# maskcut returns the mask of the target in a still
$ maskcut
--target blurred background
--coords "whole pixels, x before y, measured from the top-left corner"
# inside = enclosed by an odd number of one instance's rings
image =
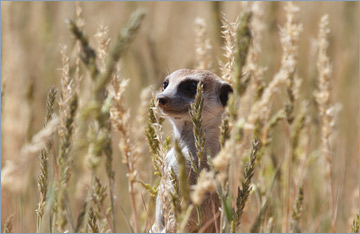
[[[72,57],[76,56],[75,40],[67,28],[66,19],[75,19],[75,2],[1,2],[1,112],[1,168],[5,161],[18,157],[20,149],[37,132],[42,128],[47,91],[51,86],[60,87],[61,67],[60,43],[68,45]],[[91,45],[96,47],[95,36],[99,25],[109,26],[109,34],[113,41],[133,10],[141,7],[147,9],[147,15],[137,37],[122,60],[122,74],[131,80],[125,94],[126,106],[130,108],[139,105],[141,89],[153,84],[153,90],[157,90],[166,75],[180,68],[194,68],[195,42],[194,21],[196,17],[204,17],[212,47],[213,69],[219,75],[218,60],[223,60],[222,41],[220,30],[221,10],[231,22],[242,13],[242,4],[238,2],[81,2],[84,30],[89,36]],[[334,169],[334,182],[339,190],[339,200],[337,224],[337,230],[347,232],[358,209],[359,157],[359,36],[359,2],[295,2],[300,9],[299,22],[303,24],[303,31],[300,38],[298,74],[303,80],[300,95],[314,103],[313,93],[317,85],[316,60],[313,45],[318,33],[318,24],[322,15],[329,14],[330,22],[330,44],[328,52],[332,66],[333,101],[342,105],[336,126],[337,138],[337,157],[333,159]],[[38,158],[34,158],[35,162],[29,173],[24,170],[24,178],[29,177],[23,192],[1,187],[1,224],[3,225],[7,217],[15,212],[14,231],[21,232],[36,232],[36,205],[39,200],[36,181],[39,174]],[[281,50],[279,35],[279,27],[285,23],[284,2],[264,2],[263,24],[265,28],[263,32],[261,43],[260,65],[268,67],[265,73],[266,82],[272,78],[280,66]],[[127,190],[126,168],[116,156],[118,152],[116,137],[113,143],[115,162],[117,204],[121,204],[126,214],[131,214]],[[307,192],[305,196],[305,204],[314,204],[305,206],[303,224],[308,224],[306,231],[322,231],[322,219],[316,216],[316,209],[327,209],[321,205],[323,197]],[[119,233],[129,231],[121,212],[117,211]],[[151,171],[150,154],[143,159],[149,164],[142,167]],[[321,178],[315,178],[313,183],[321,183]],[[73,205],[78,208],[80,203]]]

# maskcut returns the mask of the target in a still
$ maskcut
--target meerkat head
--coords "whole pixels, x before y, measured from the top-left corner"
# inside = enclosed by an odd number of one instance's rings
[[[211,72],[203,70],[180,69],[167,76],[164,81],[162,91],[157,97],[161,110],[169,117],[175,121],[178,120],[191,120],[189,113],[191,103],[194,101],[197,90],[198,81],[203,83],[203,89],[204,105],[203,107],[202,118],[204,122],[211,122],[212,119],[216,118],[221,120],[221,116],[227,103],[229,94],[232,90],[231,86],[227,83],[221,80],[218,76]]]

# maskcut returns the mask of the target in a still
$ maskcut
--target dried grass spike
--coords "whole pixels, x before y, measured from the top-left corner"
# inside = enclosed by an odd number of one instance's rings
[[[245,206],[247,200],[250,193],[251,189],[250,183],[254,173],[255,165],[257,154],[258,148],[259,150],[260,142],[256,139],[252,144],[252,148],[250,153],[249,162],[245,168],[244,173],[244,181],[242,182],[242,186],[241,190],[239,186],[238,191],[236,202],[237,209],[236,214],[236,225],[239,226],[241,221],[241,218],[243,214],[243,210]]]
[[[301,230],[298,223],[300,219],[302,213],[303,205],[303,188],[304,187],[300,186],[298,192],[298,193],[295,204],[294,205],[292,213],[291,228],[291,232],[294,233],[300,233],[301,231]]]
[[[15,213],[11,214],[6,220],[4,226],[3,232],[6,233],[12,233],[13,229],[13,220]]]
[[[97,55],[100,60],[100,64],[99,68],[101,72],[104,72],[105,70],[105,64],[106,66],[105,60],[107,56],[108,55],[110,42],[111,40],[109,36],[109,29],[107,26],[101,25],[97,28],[97,32],[95,35],[98,44]]]
[[[249,80],[245,79],[243,72],[243,68],[245,65],[247,57],[249,46],[250,48],[251,36],[251,32],[249,27],[251,16],[251,12],[244,12],[241,17],[237,28],[236,35],[235,59],[234,80],[234,90],[235,94],[241,95],[245,93]]]
[[[221,32],[223,37],[225,41],[225,44],[223,48],[225,52],[225,55],[224,55],[226,59],[225,63],[220,62],[221,77],[222,79],[230,84],[232,84],[233,80],[234,64],[235,59],[234,56],[235,41],[236,35],[236,25],[238,24],[238,20],[239,18],[234,22],[229,22],[224,13],[222,13],[223,18],[222,21],[222,30]]]
[[[98,221],[95,213],[92,207],[91,207],[89,212],[88,225],[91,233],[99,233]]]
[[[204,102],[203,93],[203,85],[200,81],[197,86],[197,91],[194,102],[191,104],[191,108],[189,112],[190,114],[193,125],[193,129],[195,140],[195,145],[197,150],[198,170],[200,173],[201,169],[201,164],[204,159],[206,160],[204,149],[205,149],[205,135],[202,129],[202,111]]]
[[[332,230],[335,231],[335,204],[333,183],[332,176],[332,151],[333,149],[331,140],[331,136],[333,133],[333,123],[335,122],[335,118],[333,108],[331,101],[331,81],[330,77],[331,73],[331,67],[329,58],[327,55],[327,50],[329,45],[327,37],[330,31],[328,26],[329,22],[329,18],[328,15],[324,15],[321,19],[319,24],[318,45],[317,67],[318,71],[318,90],[315,94],[316,101],[317,101],[321,119],[321,131],[322,149],[324,157],[327,161],[326,170],[326,179],[328,180],[330,200],[331,211],[332,217]]]
[[[201,205],[202,202],[206,193],[211,193],[215,191],[216,189],[216,183],[214,179],[214,173],[210,171],[204,170],[203,169],[200,173],[197,183],[197,184],[192,187],[193,191],[191,194],[191,198],[192,202],[196,205]]]
[[[356,216],[356,217],[353,221],[351,228],[351,233],[359,233],[359,212]]]

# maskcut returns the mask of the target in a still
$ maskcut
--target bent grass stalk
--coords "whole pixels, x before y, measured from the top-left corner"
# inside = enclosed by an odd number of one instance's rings
[[[88,38],[76,25],[73,21],[68,20],[69,29],[80,42],[82,50],[81,57],[84,63],[87,67],[93,80],[93,88],[92,93],[93,101],[83,108],[88,111],[90,104],[97,108],[91,112],[99,126],[98,133],[109,131],[109,109],[106,108],[102,110],[100,109],[105,103],[105,94],[106,86],[110,80],[115,69],[115,67],[121,57],[135,37],[145,16],[145,12],[142,10],[137,10],[131,15],[128,23],[122,30],[109,53],[109,57],[106,63],[104,72],[100,73],[96,63],[96,54],[89,44]],[[103,150],[106,156],[107,154],[108,162],[111,162],[111,140],[105,132],[105,139],[99,139],[95,141],[93,146],[99,145],[92,150],[88,148],[92,151],[90,155],[95,155],[93,163],[92,184],[94,181],[95,171],[98,159],[97,158]],[[132,204],[134,209],[135,223],[137,224],[136,213],[136,208],[133,200]],[[85,217],[88,217],[89,209],[86,210]],[[109,165],[107,167],[109,172],[113,172]],[[113,173],[108,173],[109,178],[112,178]],[[138,224],[136,229],[138,232]],[[110,203],[113,207],[113,202]]]

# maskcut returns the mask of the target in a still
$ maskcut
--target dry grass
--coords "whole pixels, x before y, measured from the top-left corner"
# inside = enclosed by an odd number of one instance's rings
[[[218,219],[217,232],[358,232],[359,226],[359,166],[358,79],[359,19],[357,2],[299,2],[295,4],[283,2],[118,2],[2,2],[2,78],[1,83],[2,149],[1,172],[2,206],[2,232],[148,232],[154,222],[155,198],[159,190],[164,190],[162,198],[167,231],[186,231],[188,220],[193,210],[198,211],[206,193],[216,193],[221,201],[221,210],[213,210],[214,219],[204,223],[200,214],[197,218],[198,229],[202,231]],[[235,91],[229,101],[221,128],[221,151],[214,159],[207,158],[203,148],[206,139],[201,128],[202,99],[201,85],[191,111],[198,155],[201,160],[187,164],[176,141],[172,142],[170,125],[159,112],[154,96],[160,87],[165,75],[179,68],[199,68],[213,70],[224,80],[232,84]],[[178,152],[179,174],[166,167],[165,154],[173,145]],[[198,184],[190,186],[187,179],[189,165],[198,174]],[[208,161],[209,169],[202,169],[200,161]],[[164,178],[170,178],[171,184],[166,184]]]

